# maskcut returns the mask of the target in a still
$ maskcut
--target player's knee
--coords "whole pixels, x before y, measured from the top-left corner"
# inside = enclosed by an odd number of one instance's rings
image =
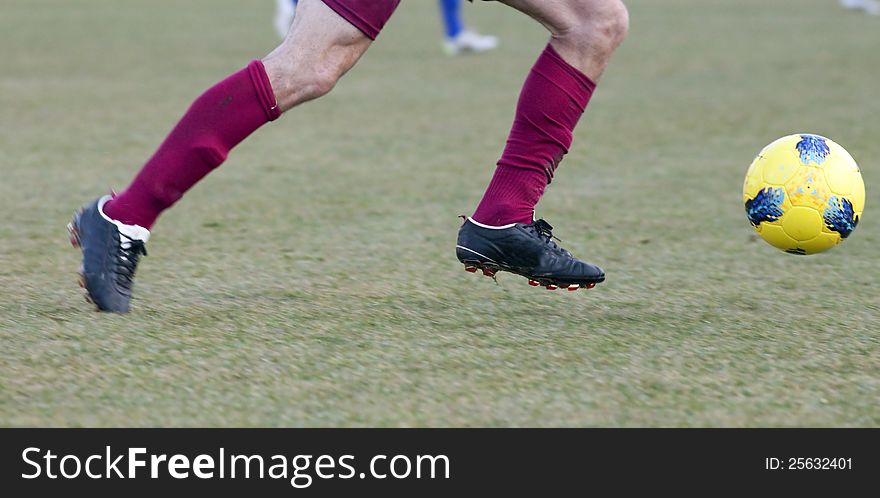
[[[323,60],[305,59],[289,62],[285,60],[271,59],[265,62],[272,86],[281,108],[285,111],[301,103],[322,97],[331,91],[344,73],[344,68]]]
[[[613,51],[622,43],[628,32],[629,26],[629,16],[626,8],[621,0],[571,0],[574,2],[573,9],[576,15],[571,16],[569,24],[562,34],[570,39],[574,43],[588,47],[592,50]]]
[[[311,100],[328,94],[335,86],[341,76],[342,72],[331,66],[325,66],[317,65],[303,77],[303,85],[302,90],[306,100]]]

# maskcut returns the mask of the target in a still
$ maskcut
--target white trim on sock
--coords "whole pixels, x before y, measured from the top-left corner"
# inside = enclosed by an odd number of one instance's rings
[[[116,226],[120,233],[133,240],[139,240],[145,243],[149,240],[150,234],[150,230],[138,225],[128,225],[112,219],[110,218],[104,213],[103,208],[106,203],[112,199],[112,195],[106,195],[99,200],[97,208],[101,216],[106,220]]]
[[[467,220],[479,227],[486,229],[497,230],[509,229],[509,228],[513,227],[517,224],[515,223],[502,226],[495,226],[487,225],[480,223],[476,221],[472,218],[468,216]]]

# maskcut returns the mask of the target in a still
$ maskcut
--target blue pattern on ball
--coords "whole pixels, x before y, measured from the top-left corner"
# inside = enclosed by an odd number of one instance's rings
[[[783,211],[780,207],[785,198],[785,193],[783,188],[766,188],[757,193],[754,199],[746,201],[745,206],[746,212],[749,220],[753,226],[757,226],[763,222],[773,222],[783,215]]]
[[[801,140],[796,147],[800,155],[800,158],[803,163],[809,165],[811,161],[817,165],[823,164],[830,153],[830,149],[825,138],[815,135],[801,135]]]
[[[851,201],[845,198],[840,198],[833,196],[829,199],[828,206],[823,213],[824,222],[829,229],[840,234],[841,238],[845,239],[854,231],[857,226],[859,221],[858,217],[854,215],[854,210]]]

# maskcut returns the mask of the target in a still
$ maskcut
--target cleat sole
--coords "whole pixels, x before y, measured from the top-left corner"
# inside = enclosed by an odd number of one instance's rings
[[[98,309],[96,304],[93,299],[92,299],[86,286],[86,280],[84,275],[81,270],[78,274],[78,283],[79,287],[85,291],[83,295],[85,301],[89,304],[96,307],[96,311]]]
[[[497,266],[489,264],[484,264],[478,261],[467,261],[463,262],[465,271],[472,273],[476,273],[478,270],[481,271],[484,276],[490,277],[494,279],[496,274],[501,270]]]
[[[76,219],[80,212],[77,212],[74,216],[74,220],[67,224],[67,228],[69,236],[69,241],[72,246],[77,249],[81,248],[81,244],[78,229],[76,223]],[[86,284],[86,280],[82,266],[81,266],[77,273],[77,283],[81,289],[85,290],[83,296],[85,301],[89,304],[93,306],[98,310],[97,306],[90,295]]]
[[[543,287],[549,290],[555,290],[563,288],[569,291],[576,291],[582,288],[586,290],[595,288],[599,282],[579,283],[570,283],[570,280],[562,281],[544,277],[545,278],[534,279],[531,277],[526,276],[529,285],[533,287]],[[511,271],[500,267],[493,263],[485,263],[475,260],[467,260],[463,261],[465,271],[476,274],[479,270],[485,276],[495,279],[498,273],[502,271]],[[603,276],[602,281],[605,281]]]
[[[72,222],[67,225],[69,237],[69,241],[71,245],[75,248],[80,248],[80,241],[78,231],[74,223]]]

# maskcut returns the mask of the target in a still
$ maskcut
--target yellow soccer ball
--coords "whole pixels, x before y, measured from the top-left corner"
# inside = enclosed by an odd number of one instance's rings
[[[791,254],[806,255],[824,252],[848,238],[858,225],[865,204],[865,188],[859,167],[850,154],[841,146],[829,139],[814,134],[799,134],[782,138],[765,147],[750,166],[744,182],[743,199],[748,219],[760,236],[772,246]]]

